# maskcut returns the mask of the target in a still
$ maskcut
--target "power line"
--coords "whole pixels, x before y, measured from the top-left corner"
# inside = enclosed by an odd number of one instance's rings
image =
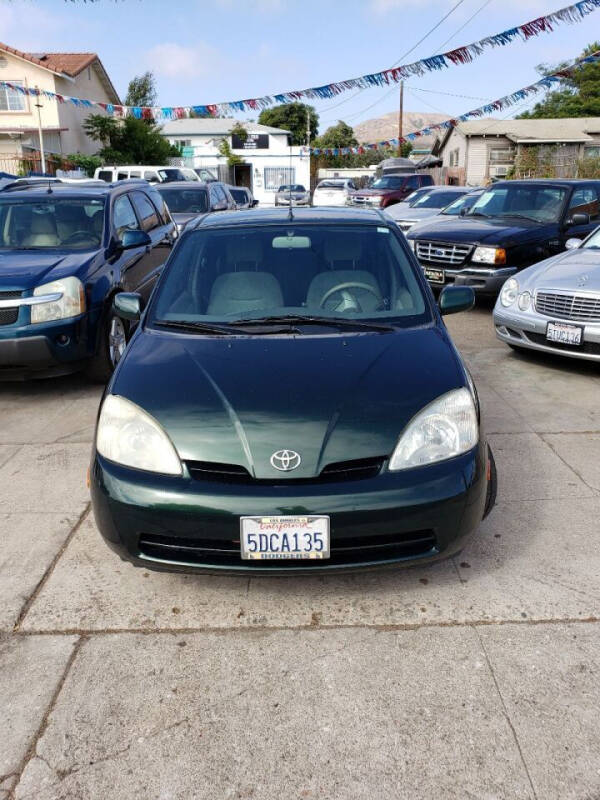
[[[440,51],[447,44],[471,22],[483,9],[489,5],[492,0],[486,0],[467,20],[464,24],[439,46],[436,49]]]

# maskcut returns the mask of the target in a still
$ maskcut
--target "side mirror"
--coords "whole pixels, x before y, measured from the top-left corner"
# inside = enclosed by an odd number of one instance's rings
[[[463,217],[467,215],[469,208],[465,206],[462,206],[459,212],[459,216]]]
[[[138,293],[121,292],[114,296],[113,301],[113,308],[116,315],[123,319],[135,322],[139,320],[142,312],[142,298]]]
[[[259,200],[254,199],[251,204],[251,208],[252,206],[253,208],[259,205]]]
[[[444,288],[440,294],[438,304],[442,315],[446,315],[469,310],[475,305],[475,295],[473,289],[468,286],[453,286],[451,285]]]
[[[227,203],[221,202],[220,203],[216,203],[211,207],[211,211],[215,212],[228,210],[228,208]]]
[[[585,213],[574,213],[567,221],[567,226],[571,227],[575,226],[584,225],[588,225],[590,222],[590,218],[589,214]]]
[[[151,238],[146,232],[139,230],[126,230],[123,235],[120,245],[121,249],[124,250],[147,246],[151,246],[152,242]]]
[[[568,250],[578,249],[582,245],[582,240],[577,238],[569,238],[565,243],[565,249]]]

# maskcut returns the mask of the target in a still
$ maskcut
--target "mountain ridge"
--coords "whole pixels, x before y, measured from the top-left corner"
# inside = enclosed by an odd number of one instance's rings
[[[360,143],[369,143],[397,137],[398,133],[398,112],[390,112],[378,117],[366,120],[354,126],[354,132],[357,139]],[[406,110],[403,114],[403,134],[409,133],[446,120],[448,117],[441,113],[411,112]],[[436,137],[432,135],[419,137],[419,146],[431,147]]]

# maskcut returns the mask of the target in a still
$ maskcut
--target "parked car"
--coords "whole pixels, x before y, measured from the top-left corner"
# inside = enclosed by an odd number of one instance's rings
[[[312,206],[342,206],[346,205],[351,192],[356,188],[353,181],[349,179],[326,179],[319,182],[313,193]]]
[[[352,193],[350,200],[351,204],[355,206],[387,207],[404,200],[416,189],[433,186],[433,179],[431,175],[424,173],[410,174],[385,175],[375,180],[370,188],[363,189]]]
[[[455,200],[447,206],[441,209],[434,215],[414,223],[409,229],[411,231],[422,231],[432,226],[436,225],[436,230],[439,230],[438,225],[444,221],[450,224],[455,224],[457,220],[463,219],[467,213],[477,200],[483,193],[484,189],[478,188],[461,195]]]
[[[227,185],[227,188],[235,203],[238,209],[247,209],[256,207],[259,203],[259,201],[254,199],[252,192],[249,188],[241,186],[233,186]]]
[[[405,200],[399,202],[393,205],[395,213],[400,213],[409,210],[417,201],[420,198],[437,188],[436,186],[433,185],[421,188],[413,191],[407,196]]]
[[[94,178],[110,183],[122,180],[133,179],[142,179],[152,183],[157,183],[177,181],[201,181],[195,170],[190,168],[166,166],[154,166],[126,165],[124,166],[106,166],[97,168],[94,173]]]
[[[107,184],[87,184],[79,186],[59,183],[15,187],[0,191],[0,377],[7,379],[62,374],[85,368],[92,379],[107,380],[124,350],[129,327],[112,311],[112,297],[118,290],[132,290],[148,298],[173,242],[174,224],[160,195],[142,180]]]
[[[530,349],[600,362],[600,228],[598,228],[582,242],[575,238],[567,241],[567,251],[523,270],[515,277],[509,278],[503,286],[494,309],[494,323],[497,337],[514,349]]]
[[[398,210],[398,204],[390,206],[387,212],[396,222],[402,231],[406,233],[417,223],[438,215],[446,207],[458,199],[469,193],[469,189],[465,187],[437,186],[433,188],[414,202],[411,208]]]
[[[275,206],[283,205],[304,206],[309,206],[311,201],[310,194],[303,185],[296,184],[284,185],[280,186],[275,196]]]
[[[188,223],[200,214],[232,210],[236,209],[236,203],[230,192],[229,187],[219,182],[214,181],[208,184],[183,182],[165,183],[157,185],[156,190],[161,195],[169,210],[178,232],[181,232]]]
[[[564,250],[567,239],[574,237],[583,238],[600,223],[600,181],[539,179],[500,181],[487,188],[463,218],[433,223],[422,229],[409,231],[407,237],[432,286],[440,288],[449,283],[471,286],[477,294],[495,296],[508,278],[527,267]]]
[[[107,543],[123,557],[145,568],[294,574],[302,572],[434,561],[459,551],[493,505],[495,492],[493,460],[482,429],[476,390],[440,316],[472,307],[474,296],[469,287],[448,287],[437,304],[398,227],[373,210],[295,211],[292,221],[283,209],[203,216],[185,229],[142,316],[143,299],[128,292],[115,297],[116,313],[139,324],[103,398],[92,452],[91,489],[96,522]]]

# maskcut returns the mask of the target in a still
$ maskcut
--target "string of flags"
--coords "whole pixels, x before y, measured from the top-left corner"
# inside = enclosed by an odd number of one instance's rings
[[[110,115],[118,117],[132,116],[136,118],[159,121],[186,118],[193,114],[199,116],[220,117],[246,111],[259,111],[274,104],[284,104],[304,100],[319,100],[332,98],[346,91],[396,84],[405,79],[415,76],[421,76],[429,72],[469,63],[484,53],[487,49],[506,46],[517,40],[527,41],[543,33],[551,33],[557,25],[578,23],[600,7],[600,0],[580,0],[574,4],[464,46],[411,63],[358,77],[314,87],[254,98],[210,104],[202,104],[178,107],[145,107],[120,105],[73,97],[34,87],[29,87],[0,80],[0,86],[25,95],[44,98],[92,110],[102,109]]]
[[[454,118],[446,120],[407,134],[401,138],[392,138],[387,140],[352,147],[332,148],[309,148],[311,154],[316,156],[321,155],[339,156],[363,153],[379,149],[396,148],[400,143],[411,142],[420,137],[430,135],[435,131],[451,128],[472,118],[479,118],[497,112],[521,102],[531,95],[554,87],[563,79],[567,77],[574,71],[587,64],[600,62],[600,50],[580,59],[569,66],[545,76],[538,81]]]

